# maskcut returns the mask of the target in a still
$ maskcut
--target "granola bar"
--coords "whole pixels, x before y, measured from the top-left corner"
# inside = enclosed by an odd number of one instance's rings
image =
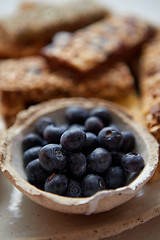
[[[51,41],[53,35],[58,31],[73,31],[77,29],[85,26],[98,20],[103,18],[108,15],[108,11],[104,7],[97,3],[91,0],[78,0],[71,3],[67,3],[62,5],[55,3],[51,5],[36,3],[23,3],[19,11],[11,16],[5,18],[0,21],[0,58],[9,57],[16,57],[37,54],[41,48],[47,44]]]
[[[140,83],[142,98],[142,103],[144,116],[146,125],[149,130],[157,140],[160,145],[160,31],[155,38],[144,46],[140,64]],[[155,175],[152,180],[155,180],[160,179],[160,164],[159,162],[159,166]]]
[[[146,45],[143,51],[143,55],[141,58],[140,72],[141,78],[140,84],[141,84],[142,99],[143,103],[144,114],[146,117],[146,122],[148,127],[150,131],[157,139],[160,144],[160,32],[154,39],[147,44]]]
[[[134,80],[131,75],[129,69],[125,63],[120,62],[108,69],[104,69],[103,72],[98,72],[94,75],[82,76],[66,71],[62,71],[58,70],[54,72],[50,72],[44,59],[40,57],[27,57],[16,60],[5,60],[0,63],[0,76],[1,114],[11,123],[14,119],[16,114],[23,109],[29,106],[52,98],[67,97],[98,97],[117,101],[125,96],[127,98],[134,90]]]
[[[67,68],[71,68],[82,73],[90,71],[102,65],[108,66],[108,63],[120,59],[124,59],[132,56],[141,45],[145,41],[154,33],[154,29],[149,25],[145,22],[136,18],[132,17],[124,16],[114,16],[114,15],[102,20],[98,22],[92,24],[82,29],[76,31],[70,38],[67,43],[63,46],[55,44],[54,43],[47,46],[42,49],[42,54],[48,61],[52,68],[57,68],[62,66]]]

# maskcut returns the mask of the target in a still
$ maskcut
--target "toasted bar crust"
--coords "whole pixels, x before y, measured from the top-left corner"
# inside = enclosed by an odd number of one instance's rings
[[[28,57],[17,60],[5,60],[0,63],[0,76],[1,82],[0,86],[1,104],[1,111],[4,117],[9,118],[13,117],[21,110],[32,104],[44,101],[52,98],[67,97],[79,97],[77,96],[86,97],[96,97],[109,99],[114,100],[122,98],[129,95],[134,89],[134,81],[126,64],[121,62],[118,63],[114,66],[108,70],[106,69],[102,72],[98,72],[97,74],[85,76],[84,78],[70,73],[67,71],[60,71],[50,72],[48,68],[44,59],[40,57]]]
[[[104,7],[97,3],[91,0],[82,0],[80,1],[75,1],[71,3],[67,3],[62,5],[58,4],[51,5],[36,3],[24,4],[18,12],[11,16],[1,20],[0,23],[0,57],[16,57],[37,54],[35,53],[39,53],[40,48],[51,41],[53,35],[58,31],[73,31],[77,29],[85,26],[98,20],[103,18],[108,15],[108,11]]]
[[[140,83],[142,98],[142,104],[145,121],[146,125],[151,133],[152,133],[157,140],[160,145],[160,32],[158,32],[157,36],[151,41],[145,45],[142,55],[140,65]],[[153,175],[152,181],[156,181],[156,180],[160,179],[160,162],[159,165],[154,176]]]
[[[141,58],[140,69],[140,73],[141,77],[140,82],[142,97],[143,108],[147,126],[152,134],[156,137],[159,143],[160,143],[160,31],[155,38],[151,41],[144,47],[143,54]]]
[[[42,53],[48,60],[52,61],[52,67],[62,66],[71,68],[80,72],[86,72],[91,70],[104,63],[108,64],[109,61],[117,59],[119,56],[122,58],[127,55],[136,47],[142,44],[153,32],[153,28],[151,27],[145,22],[133,17],[129,17],[115,16],[113,15],[108,18],[92,24],[82,29],[78,30],[73,34],[68,42],[63,46],[58,46],[54,44],[42,49]]]

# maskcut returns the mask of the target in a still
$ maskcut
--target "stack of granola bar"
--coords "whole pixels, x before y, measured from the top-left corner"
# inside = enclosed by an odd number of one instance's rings
[[[129,16],[119,16],[108,12],[106,9],[90,0],[86,1],[79,1],[71,5],[51,7],[43,5],[24,4],[21,10],[14,17],[6,19],[0,22],[0,95],[1,113],[9,127],[14,121],[17,113],[31,105],[54,98],[69,97],[94,97],[107,99],[118,103],[132,109],[133,118],[138,119],[137,115],[141,112],[140,121],[142,120],[142,111],[147,128],[156,138],[160,144],[160,32],[149,23],[135,17]],[[139,98],[143,101],[139,111],[137,109],[140,103]],[[136,61],[136,75],[134,75],[135,68],[131,68]],[[137,82],[140,90],[137,94]],[[4,60],[1,58],[9,58]],[[135,80],[135,76],[139,78]]]

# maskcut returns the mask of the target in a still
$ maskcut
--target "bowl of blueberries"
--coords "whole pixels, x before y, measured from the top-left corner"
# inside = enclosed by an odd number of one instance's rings
[[[154,173],[158,163],[158,144],[152,135],[144,128],[135,122],[119,105],[103,100],[91,98],[68,98],[66,99],[56,99],[33,106],[19,113],[15,122],[3,135],[0,148],[0,164],[1,170],[18,189],[32,200],[37,203],[47,208],[61,212],[67,213],[84,214],[88,215],[94,213],[104,212],[116,207],[124,203],[134,197],[143,186],[147,183]]]

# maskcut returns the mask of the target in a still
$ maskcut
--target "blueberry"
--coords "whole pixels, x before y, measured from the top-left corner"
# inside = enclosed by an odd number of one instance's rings
[[[62,150],[61,146],[57,144],[47,144],[40,150],[39,157],[40,163],[45,170],[48,171],[59,171],[63,170],[66,166],[67,162],[67,158],[63,151]]]
[[[121,151],[125,153],[127,153],[133,151],[135,144],[135,138],[133,134],[129,131],[122,131],[122,135],[123,139],[122,146],[121,144],[120,151]]]
[[[90,113],[90,116],[95,116],[101,119],[104,125],[105,126],[106,126],[110,123],[111,119],[111,115],[107,108],[103,107],[97,107],[93,109],[92,109]]]
[[[108,169],[111,163],[112,159],[110,152],[109,153],[106,149],[102,148],[96,148],[92,153],[88,155],[87,159],[87,163],[88,171],[95,173],[102,173]]]
[[[121,146],[123,140],[121,132],[114,128],[106,127],[104,128],[99,132],[98,137],[99,141],[101,146],[109,150],[110,151],[114,151],[118,150]]]
[[[43,169],[39,161],[39,159],[36,159],[34,160],[29,163],[28,164],[26,168],[26,173],[28,181],[33,185],[34,185],[39,188],[43,189],[44,188],[44,184],[49,175],[49,173]]]
[[[128,173],[128,175],[126,171],[127,176],[126,185],[130,184],[130,183],[138,177],[139,173],[140,172],[136,172]]]
[[[68,183],[68,186],[66,196],[71,197],[81,197],[82,195],[82,191],[80,182],[77,181],[73,179],[70,179]]]
[[[94,174],[90,174],[86,176],[85,176],[82,182],[82,192],[83,196],[87,197],[92,195],[98,191],[103,190],[106,188],[105,182],[104,181],[102,177]]]
[[[119,131],[119,129],[117,125],[115,124],[111,124],[107,127],[113,128]]]
[[[45,183],[44,188],[45,191],[50,192],[56,194],[63,195],[65,192],[67,188],[68,184],[68,177],[67,179],[66,175],[62,174],[57,174],[53,173],[50,177],[49,176]]]
[[[131,152],[126,154],[122,157],[121,163],[123,168],[126,172],[139,172],[143,169],[145,164],[144,161],[144,160],[140,154]]]
[[[48,144],[48,142],[47,141],[43,139],[42,144],[42,146],[44,146]]]
[[[35,124],[35,131],[41,136],[43,136],[43,132],[45,128],[49,125],[51,125],[55,126],[55,122],[51,119],[53,118],[47,117],[42,117],[38,119]]]
[[[86,133],[78,128],[73,128],[69,129],[63,133],[60,139],[60,142],[62,146],[66,151],[73,152],[77,152],[81,150],[84,146],[86,141]]]
[[[112,166],[114,167],[110,167],[106,172],[104,178],[106,185],[107,188],[109,189],[113,189],[124,186],[126,182],[126,175],[123,169],[121,168],[123,167],[117,166]]]
[[[43,138],[48,142],[46,143],[54,143],[58,144],[60,143],[60,139],[61,135],[65,132],[66,128],[64,127],[60,127],[62,126],[57,127],[52,125],[47,126],[44,130],[43,134]]]
[[[92,116],[93,117],[88,117],[85,122],[85,127],[86,131],[91,132],[97,135],[102,128],[104,127],[103,123],[98,117]]]
[[[84,124],[84,122],[88,116],[89,115],[87,110],[81,107],[77,106],[70,106],[72,107],[68,107],[65,112],[65,117],[68,123],[71,124],[77,123],[78,124]]]
[[[24,167],[26,167],[28,163],[32,161],[33,160],[37,159],[39,157],[39,153],[42,147],[40,146],[35,146],[37,147],[33,147],[28,149],[24,152],[23,157]]]
[[[42,140],[40,136],[34,133],[30,133],[25,136],[24,137],[22,141],[22,147],[23,151],[25,151],[30,148],[33,147],[38,146],[42,146]]]
[[[69,129],[76,128],[78,128],[83,131],[86,131],[85,126],[81,124],[73,124],[71,125],[70,125]]]
[[[63,128],[63,132],[64,131],[68,130],[70,126],[67,124],[63,124],[61,125],[60,126],[62,130]]]
[[[90,132],[86,132],[86,141],[85,145],[82,150],[83,153],[87,156],[89,154],[99,146],[99,144],[98,139],[96,135]]]
[[[87,165],[86,161],[86,157],[80,152],[75,152],[77,153],[72,153],[69,157],[68,161],[69,163],[69,171],[71,175],[72,176],[76,178],[79,178],[85,174],[86,170],[86,165]]]
[[[111,166],[121,166],[121,161],[124,154],[125,153],[119,152],[111,152],[112,157],[112,161]]]

